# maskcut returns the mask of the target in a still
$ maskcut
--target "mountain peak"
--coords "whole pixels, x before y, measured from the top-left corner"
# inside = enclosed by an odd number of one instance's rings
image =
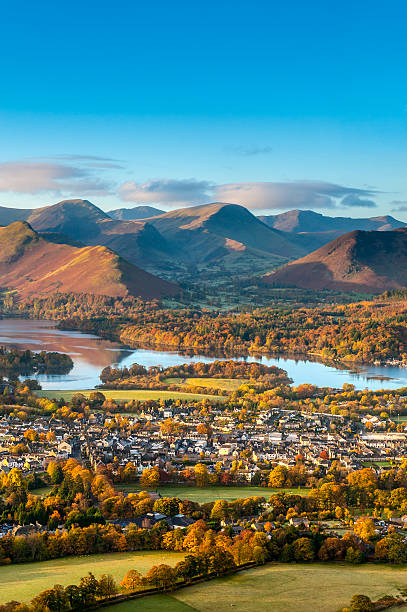
[[[277,286],[293,286],[310,289],[332,289],[341,291],[378,292],[388,289],[395,289],[407,287],[407,232],[404,228],[391,231],[371,231],[355,230],[339,237],[306,256],[284,266],[266,277],[265,281]]]

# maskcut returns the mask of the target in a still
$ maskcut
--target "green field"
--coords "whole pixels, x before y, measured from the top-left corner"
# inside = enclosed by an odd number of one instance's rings
[[[197,378],[189,377],[187,378],[172,377],[164,379],[164,382],[168,384],[197,386],[207,388],[216,388],[228,391],[233,391],[239,388],[243,384],[247,383],[248,379],[207,378],[203,377],[195,377]]]
[[[213,378],[186,378],[183,384],[187,385],[198,386],[208,388],[216,388],[221,389],[227,391],[233,391],[237,389],[242,385],[248,382],[248,379],[233,379],[219,378],[221,379]]]
[[[207,399],[214,402],[219,401],[223,402],[227,398],[219,396],[206,394],[197,394],[184,392],[151,390],[120,390],[100,389],[107,399],[129,401],[134,399],[142,401],[151,399],[154,400],[178,399],[201,400]],[[46,397],[50,399],[57,399],[64,398],[65,401],[69,401],[75,393],[81,393],[87,398],[93,390],[81,390],[44,390],[36,392],[39,397]]]
[[[33,495],[43,497],[47,496],[50,491],[52,490],[52,486],[45,486],[37,489],[29,490],[29,493]]]
[[[190,612],[198,609],[178,600],[175,596],[167,595],[156,595],[152,596],[144,597],[138,600],[133,600],[119,604],[105,607],[102,609],[108,612],[131,612],[135,611],[150,612]]]
[[[389,461],[384,460],[382,461],[363,461],[362,464],[363,467],[369,467],[376,466],[383,467],[387,467],[391,466],[391,462]]]
[[[184,555],[180,553],[161,551],[143,551],[130,553],[114,553],[102,555],[89,555],[78,557],[68,557],[55,560],[15,565],[0,566],[0,604],[11,600],[28,601],[42,590],[49,588],[56,584],[68,585],[78,583],[81,577],[85,575],[90,571],[97,577],[104,573],[110,573],[119,583],[129,569],[137,569],[144,575],[154,564],[165,563],[174,566]]]
[[[277,489],[258,487],[234,487],[216,486],[201,488],[190,486],[169,486],[161,486],[153,490],[158,492],[164,497],[178,497],[182,499],[187,499],[201,503],[205,503],[219,499],[230,501],[240,498],[244,498],[256,496],[270,497],[273,493],[283,492],[300,495],[308,496],[308,490],[304,489]],[[115,487],[126,492],[140,491],[140,487],[135,484],[120,484]]]
[[[237,612],[333,612],[348,605],[352,596],[357,593],[367,594],[374,600],[386,594],[399,595],[397,589],[407,584],[406,566],[394,568],[388,566],[369,564],[358,566],[351,566],[343,564],[280,564],[276,563],[239,573],[230,577],[215,580],[186,588],[167,596],[149,597],[109,607],[109,612],[132,612],[168,610],[170,612],[183,612],[191,609],[201,612],[211,612],[215,609],[227,609],[231,607]],[[191,607],[185,609],[185,604]],[[400,611],[404,608],[395,608]]]

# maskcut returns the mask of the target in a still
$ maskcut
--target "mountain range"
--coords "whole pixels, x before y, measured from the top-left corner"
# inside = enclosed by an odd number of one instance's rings
[[[313,289],[332,289],[342,291],[370,292],[374,293],[390,289],[407,288],[407,227],[398,230],[386,231],[363,231],[357,230],[343,235],[304,257],[289,263],[276,271],[265,277],[265,281],[275,286],[286,286]]]
[[[308,252],[318,248],[345,233],[356,230],[373,231],[386,231],[406,227],[406,224],[398,220],[391,216],[381,216],[366,218],[336,217],[332,217],[320,214],[310,210],[291,210],[277,215],[263,216],[259,217],[264,223],[273,228],[291,234],[295,234],[298,243]]]
[[[47,253],[53,249],[58,256],[69,252],[74,260],[76,251],[83,249],[81,262],[85,260],[85,252],[92,254],[96,262],[108,260],[115,272],[106,276],[112,278],[126,267],[123,286],[105,289],[109,295],[124,292],[152,297],[175,292],[173,283],[261,276],[267,273],[266,282],[304,287],[367,290],[371,291],[404,286],[402,270],[389,270],[394,266],[403,266],[404,240],[407,234],[406,224],[389,216],[355,219],[343,217],[328,217],[312,211],[293,210],[279,215],[256,217],[244,206],[219,202],[164,212],[148,205],[105,212],[87,200],[75,199],[36,209],[17,209],[0,207],[0,226],[25,222],[36,237],[30,241],[40,244]],[[58,266],[53,266],[52,258],[44,257],[53,273],[66,291],[70,281]],[[46,290],[42,277],[35,280],[39,290]],[[143,278],[147,288],[143,295],[141,285],[142,273],[150,276]],[[90,272],[88,282],[92,284],[94,275]],[[28,295],[28,283],[22,290]],[[4,279],[8,274],[3,267]]]
[[[79,247],[47,240],[39,234],[25,221],[17,221],[5,227],[0,227],[0,287],[15,290],[23,297],[42,296],[57,292],[68,292],[87,293],[117,297],[131,295],[148,299],[172,295],[178,293],[178,287],[174,284],[158,278],[131,264],[109,249],[103,246],[89,246]]]
[[[236,273],[253,275],[263,273],[289,260],[305,254],[306,250],[293,238],[265,224],[244,207],[232,204],[215,203],[176,210],[141,219],[126,220],[113,218],[87,200],[65,200],[54,205],[32,210],[0,208],[0,226],[16,220],[26,220],[36,232],[52,234],[52,240],[58,243],[58,235],[62,234],[62,243],[68,238],[84,245],[102,245],[111,248],[128,261],[153,273],[171,279],[194,278],[201,275]]]

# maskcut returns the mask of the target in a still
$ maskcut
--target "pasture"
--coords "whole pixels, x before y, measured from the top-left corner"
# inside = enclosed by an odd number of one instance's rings
[[[202,401],[205,399],[215,402],[224,402],[227,398],[225,397],[207,394],[201,394],[173,391],[148,390],[129,390],[97,389],[105,395],[106,399],[125,401],[137,400],[141,401],[150,400],[160,400],[175,399],[197,401]],[[80,393],[87,397],[95,389],[79,390],[42,390],[36,392],[38,397],[45,397],[49,399],[58,399],[62,398],[66,401],[70,401],[73,395]]]
[[[164,563],[174,565],[185,556],[181,553],[162,551],[141,551],[135,552],[101,554],[76,557],[68,557],[47,561],[4,566],[0,566],[0,604],[11,600],[24,601],[29,601],[42,590],[49,588],[56,584],[61,584],[65,586],[78,583],[81,577],[91,571],[97,578],[104,573],[110,573],[119,583],[129,569],[136,569],[145,575],[153,565]]]
[[[193,486],[176,486],[172,485],[160,486],[153,490],[161,494],[164,497],[177,497],[181,499],[188,499],[202,504],[208,502],[220,499],[230,501],[241,498],[257,496],[270,497],[273,493],[283,492],[300,495],[308,495],[308,489],[277,489],[260,487],[240,486],[235,487],[217,486],[205,487],[201,488]],[[135,492],[141,490],[137,484],[118,484],[115,488],[127,492]]]
[[[264,566],[186,588],[167,595],[153,596],[127,602],[106,608],[109,612],[150,612],[164,610],[172,612],[187,612],[193,610],[200,612],[211,612],[215,609],[228,609],[233,605],[234,612],[293,612],[333,612],[348,605],[352,596],[357,593],[367,594],[374,600],[386,594],[399,595],[398,589],[406,584],[406,566],[393,567],[384,565],[368,564],[357,566],[342,564],[289,564],[274,563]],[[406,610],[407,606],[396,610]]]

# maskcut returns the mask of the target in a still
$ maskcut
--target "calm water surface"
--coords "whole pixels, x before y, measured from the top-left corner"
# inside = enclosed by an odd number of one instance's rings
[[[91,389],[100,383],[99,375],[102,369],[109,365],[129,366],[136,362],[145,366],[158,365],[165,367],[193,361],[211,362],[217,358],[200,355],[188,356],[175,351],[159,351],[139,349],[130,349],[118,343],[102,339],[94,335],[56,329],[55,322],[38,320],[2,319],[0,323],[0,345],[23,349],[55,351],[69,354],[75,365],[69,375],[36,376],[44,389]],[[354,384],[358,388],[367,388],[373,390],[385,388],[393,389],[407,385],[407,368],[368,366],[360,371],[345,369],[338,369],[316,361],[299,360],[282,357],[262,357],[246,357],[247,361],[259,361],[266,365],[275,365],[286,370],[296,385],[303,383],[310,383],[321,386],[341,387],[345,382]]]

